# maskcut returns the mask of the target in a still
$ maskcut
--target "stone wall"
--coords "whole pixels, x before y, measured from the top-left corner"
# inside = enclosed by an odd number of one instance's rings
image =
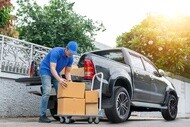
[[[0,89],[1,87],[0,94],[0,117],[9,117],[28,116],[38,116],[39,112],[40,96],[35,96],[37,95],[30,94],[27,92],[26,85],[22,83],[18,83],[16,82],[12,79],[0,78]]]

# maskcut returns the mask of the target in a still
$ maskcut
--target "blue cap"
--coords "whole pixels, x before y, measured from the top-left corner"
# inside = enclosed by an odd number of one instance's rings
[[[68,50],[70,53],[75,55],[76,54],[77,54],[78,45],[77,42],[73,41],[70,41],[67,45]]]

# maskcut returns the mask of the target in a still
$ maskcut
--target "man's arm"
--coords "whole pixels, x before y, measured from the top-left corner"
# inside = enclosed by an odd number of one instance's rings
[[[66,87],[66,82],[67,80],[60,77],[57,72],[56,69],[56,63],[50,63],[50,68],[52,75],[56,78],[60,85],[63,85],[61,86]]]
[[[71,71],[72,67],[67,67],[69,66],[65,67],[65,78],[69,81],[71,81]]]

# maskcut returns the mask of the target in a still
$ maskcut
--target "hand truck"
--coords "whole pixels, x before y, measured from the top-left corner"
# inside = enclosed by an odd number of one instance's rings
[[[91,89],[90,89],[92,92],[94,85],[95,82],[94,81],[97,76],[98,81],[99,79],[100,81],[100,86],[99,93],[98,97],[99,95],[99,99],[98,104],[99,102],[98,110],[98,114],[96,115],[68,115],[70,114],[62,115],[59,114],[55,115],[60,117],[60,123],[64,123],[68,124],[71,123],[72,119],[71,121],[71,117],[83,117],[88,118],[88,123],[90,124],[94,122],[96,124],[98,124],[100,122],[100,118],[103,117],[102,104],[102,92],[103,78],[103,74],[104,73],[101,72],[97,73],[93,76],[91,85]],[[98,77],[100,74],[100,78]]]

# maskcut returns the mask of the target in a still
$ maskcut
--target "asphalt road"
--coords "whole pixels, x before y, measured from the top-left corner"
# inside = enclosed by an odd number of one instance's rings
[[[125,126],[132,127],[190,127],[190,119],[183,119],[177,118],[176,120],[168,122],[169,121],[166,121],[162,118],[158,118],[134,117],[132,116],[127,122],[116,124],[111,123],[106,120],[101,120],[99,124],[90,124],[85,120],[78,119],[75,123],[69,124],[62,124],[58,121],[53,121],[50,123],[38,123],[38,119],[37,117],[17,118],[0,118],[0,127],[62,127],[66,126],[79,127],[85,127],[83,126],[90,127],[94,126],[107,127],[116,127],[114,126],[121,127],[127,127]]]

